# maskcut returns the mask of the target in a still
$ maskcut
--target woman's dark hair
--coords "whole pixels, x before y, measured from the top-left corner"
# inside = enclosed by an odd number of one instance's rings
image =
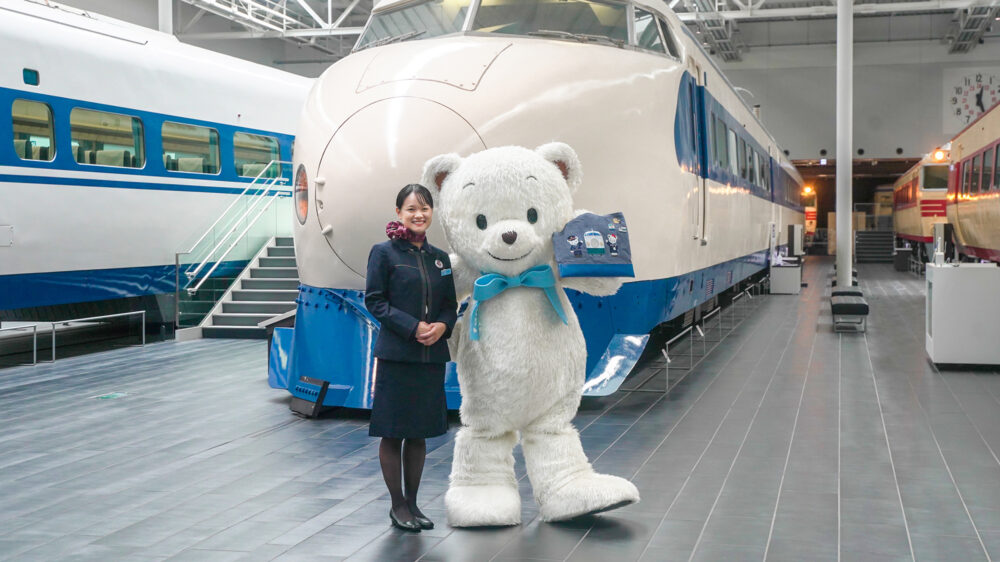
[[[419,184],[409,184],[402,188],[399,192],[396,199],[396,208],[401,209],[404,202],[411,194],[415,194],[419,202],[427,205],[433,209],[434,206],[432,196],[429,190],[425,187]]]

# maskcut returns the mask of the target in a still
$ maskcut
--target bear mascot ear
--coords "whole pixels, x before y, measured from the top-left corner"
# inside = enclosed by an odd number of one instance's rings
[[[534,151],[544,159],[552,163],[559,168],[571,191],[575,191],[582,181],[582,174],[581,165],[578,157],[574,150],[567,144],[560,142],[551,142],[538,147]]]
[[[433,188],[440,192],[447,177],[461,165],[463,159],[457,154],[451,153],[437,156],[429,160],[425,163],[421,182],[424,186]]]

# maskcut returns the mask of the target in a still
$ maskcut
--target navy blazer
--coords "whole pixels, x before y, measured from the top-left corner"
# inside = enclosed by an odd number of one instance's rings
[[[457,319],[457,303],[451,266],[448,254],[426,242],[419,248],[407,241],[396,239],[374,245],[370,252],[367,270],[365,304],[368,310],[381,324],[374,351],[375,357],[395,361],[426,363],[444,363],[450,360],[446,339],[449,337]],[[425,346],[416,340],[416,330],[419,320],[429,323],[442,322],[446,327],[445,334],[431,346]]]

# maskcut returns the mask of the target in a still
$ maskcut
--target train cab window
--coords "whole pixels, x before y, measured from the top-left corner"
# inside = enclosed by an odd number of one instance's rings
[[[991,147],[985,151],[983,158],[983,167],[980,191],[983,192],[987,192],[993,188],[992,179],[993,181],[994,148]]]
[[[108,166],[140,168],[145,165],[143,130],[142,121],[137,117],[91,110],[77,107],[70,111],[71,141],[78,146],[75,156],[77,163]]]
[[[949,165],[928,165],[923,167],[922,172],[923,172],[922,185],[924,190],[942,190],[947,189],[949,168]]]
[[[44,103],[22,99],[16,99],[12,105],[13,139],[15,152],[21,160],[53,161],[55,154],[52,111],[49,105]]]
[[[652,14],[635,6],[635,25],[636,43],[639,48],[665,54],[666,52],[656,20]]]
[[[979,191],[981,168],[981,156],[977,155],[972,160],[971,175],[971,182],[969,190],[969,194],[977,194]]]
[[[732,129],[728,129],[727,133],[727,141],[730,171],[734,176],[739,175],[739,166],[740,160],[737,153],[738,152],[737,145],[737,138],[735,133]]]
[[[472,25],[472,31],[505,34],[538,36],[583,41],[604,42],[620,46],[628,41],[628,24],[626,4],[586,0],[481,0]]]
[[[278,164],[269,166],[270,162],[279,160],[279,148],[277,138],[249,133],[238,132],[234,134],[234,161],[238,175],[245,177],[277,177],[280,172]]]
[[[161,130],[163,151],[162,155],[165,168],[169,171],[196,173],[215,174],[219,173],[219,133],[214,129],[204,127],[172,122],[164,122]]]
[[[961,175],[962,181],[959,190],[962,194],[968,194],[970,189],[971,177],[971,161],[966,160],[962,165],[962,170]]]
[[[664,20],[657,18],[660,25],[662,34],[665,42],[668,54],[669,54],[675,58],[680,58],[679,51],[671,34],[670,28]]]

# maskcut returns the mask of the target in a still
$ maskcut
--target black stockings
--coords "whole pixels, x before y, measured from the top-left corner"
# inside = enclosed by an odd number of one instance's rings
[[[393,510],[399,520],[409,520],[412,516],[424,516],[415,503],[426,457],[426,439],[409,439],[381,438],[379,455],[382,473],[390,494]]]

